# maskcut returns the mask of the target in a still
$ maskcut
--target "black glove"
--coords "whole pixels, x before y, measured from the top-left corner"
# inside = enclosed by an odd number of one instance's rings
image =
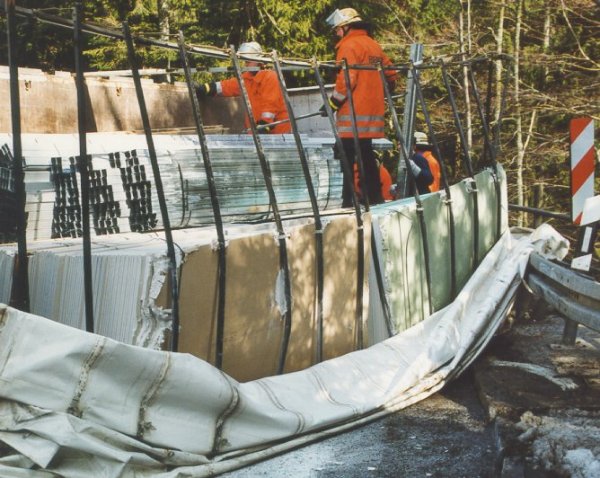
[[[331,108],[334,113],[340,108],[343,103],[343,102],[336,99],[332,96],[333,97],[329,97],[328,102]],[[326,106],[324,105],[323,104],[319,111],[322,117],[327,117],[327,113]]]
[[[216,84],[216,82],[209,82],[211,83],[197,84],[196,87],[196,93],[198,97],[199,98],[203,98],[207,96],[215,96],[217,91]]]
[[[272,128],[267,121],[263,120],[259,120],[256,125],[260,126],[257,128],[259,133],[262,133],[267,134],[271,132]]]

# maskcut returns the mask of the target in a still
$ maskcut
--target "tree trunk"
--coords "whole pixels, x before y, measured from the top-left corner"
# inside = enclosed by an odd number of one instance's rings
[[[551,8],[550,1],[548,0],[545,2],[544,23],[543,40],[543,44],[542,51],[544,55],[544,60],[543,75],[541,81],[541,88],[545,88],[549,70],[548,64],[546,58],[545,58],[548,53],[550,45],[551,21]]]
[[[504,20],[505,14],[505,3],[501,2],[498,18],[498,28],[496,36],[497,45],[496,48],[496,52],[499,57],[496,61],[496,97],[495,116],[494,121],[497,123],[500,119],[500,115],[502,111],[502,75],[503,71],[501,56],[503,52]]]
[[[465,59],[470,56],[471,35],[470,26],[470,0],[461,0],[461,7],[459,19],[459,36],[460,50],[462,58]],[[465,65],[463,68],[463,84],[465,104],[467,148],[470,152],[472,147],[472,119],[469,84],[468,77],[468,70]],[[466,28],[465,25],[465,8],[466,10]]]
[[[524,205],[523,200],[524,194],[523,185],[524,150],[522,126],[522,114],[520,100],[520,79],[519,74],[520,48],[521,32],[522,10],[522,0],[517,0],[516,4],[515,21],[514,56],[514,95],[516,111],[516,136],[517,158],[517,203],[520,207]],[[518,219],[518,225],[523,227],[523,212],[519,212]]]
[[[157,0],[157,9],[159,22],[159,26],[161,34],[161,40],[166,41],[170,41],[170,29],[169,6],[169,0]],[[170,82],[171,78],[171,74],[166,74],[166,81]],[[167,63],[166,68],[169,69],[170,67],[170,59],[167,59]]]

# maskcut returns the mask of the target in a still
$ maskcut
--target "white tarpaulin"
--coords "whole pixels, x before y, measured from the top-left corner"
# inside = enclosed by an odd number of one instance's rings
[[[0,305],[0,440],[11,448],[0,460],[0,476],[38,476],[99,477],[167,477],[206,476],[230,470],[404,407],[430,395],[471,362],[490,339],[507,312],[531,250],[564,250],[564,241],[548,225],[529,235],[513,236],[507,231],[491,250],[453,303],[402,333],[369,348],[327,361],[298,372],[240,384],[205,362],[190,355],[149,350],[113,341]]]

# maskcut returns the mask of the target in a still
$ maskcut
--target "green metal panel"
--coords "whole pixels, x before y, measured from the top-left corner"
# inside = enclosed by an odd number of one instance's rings
[[[374,235],[380,243],[382,268],[393,330],[397,333],[414,325],[429,316],[429,302],[421,228],[414,199],[408,199],[374,207],[372,211],[377,220],[373,222],[380,232]],[[422,197],[423,211],[429,249],[428,253],[431,276],[431,294],[433,310],[439,310],[447,305],[455,298],[451,296],[452,275],[451,260],[450,214],[444,191]],[[450,187],[452,201],[450,205],[454,216],[457,292],[461,289],[471,276],[474,264],[474,195],[471,180],[464,180]],[[479,211],[479,260],[483,258],[495,243],[497,223],[497,194],[492,171],[486,170],[476,175],[477,195]],[[501,182],[502,207],[501,212],[501,229],[505,230],[507,222],[506,181],[504,172],[500,167],[498,177]],[[380,300],[374,292],[376,285],[371,284],[371,300]]]
[[[452,208],[455,219],[456,243],[457,290],[461,289],[467,281],[472,272],[472,264],[474,252],[473,205],[473,194],[468,180],[464,180],[452,186],[451,185]]]
[[[478,262],[482,260],[495,243],[497,226],[497,199],[494,178],[489,169],[478,173],[475,177],[478,191],[479,203],[479,253]]]
[[[420,227],[416,212],[415,204],[403,202],[392,208],[387,209],[385,215],[379,219],[383,244],[383,251],[385,263],[384,269],[393,328],[397,332],[404,330],[421,321],[428,315],[428,301],[425,268]]]
[[[451,263],[451,251],[450,228],[448,207],[445,203],[445,194],[442,192],[429,195],[422,199],[428,240],[429,256],[429,261],[431,273],[431,291],[433,311],[441,309],[451,301],[451,282],[452,278]]]

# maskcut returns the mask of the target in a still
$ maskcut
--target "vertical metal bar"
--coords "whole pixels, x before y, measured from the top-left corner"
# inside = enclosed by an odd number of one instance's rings
[[[284,327],[280,349],[278,364],[278,375],[284,372],[285,364],[291,331],[292,312],[291,295],[291,283],[285,231],[284,230],[272,182],[270,167],[266,159],[249,99],[236,53],[235,48],[231,45],[231,60],[233,64],[236,77],[239,82],[243,105],[250,124],[250,130],[252,135],[265,182],[274,218],[278,233],[280,268],[284,279],[284,294],[286,302],[283,313]]]
[[[363,203],[365,207],[365,212],[369,212],[370,209],[367,184],[359,138],[355,111],[352,92],[352,88],[347,61],[344,57],[342,61],[342,68],[347,94],[347,100],[349,105],[354,147],[356,158],[356,162],[359,174],[359,181],[361,186]],[[364,345],[364,335],[362,315],[362,278],[360,279],[361,290],[359,295],[357,291],[357,300],[360,300],[360,304],[357,305],[357,310],[360,305],[361,312],[356,314],[355,324],[357,336],[357,348],[362,349]],[[354,187],[354,182],[353,180],[354,172],[352,172],[352,187]],[[361,273],[364,274],[364,266]]]
[[[392,113],[392,120],[400,151],[403,157],[408,174],[414,188],[414,197],[417,208],[416,209],[421,231],[425,266],[426,281],[428,297],[428,304],[429,314],[433,313],[432,297],[430,257],[429,250],[426,224],[424,218],[423,206],[417,186],[415,177],[410,166],[410,158],[408,149],[404,139],[400,125],[396,116]],[[382,64],[379,62],[377,66],[383,86],[385,99],[391,112],[394,112],[394,106],[393,99],[386,80]]]
[[[362,331],[363,295],[363,283],[365,274],[364,253],[364,227],[361,208],[353,186],[353,172],[343,146],[339,133],[337,129],[333,111],[330,106],[325,88],[323,79],[319,71],[319,64],[313,59],[314,65],[315,77],[318,84],[325,108],[335,140],[337,150],[341,156],[341,162],[344,174],[344,180],[352,193],[352,197],[355,210],[355,214],[357,225],[357,282],[356,313],[355,323],[360,323]]]
[[[565,323],[563,331],[562,342],[564,345],[568,345],[572,346],[576,344],[577,335],[578,331],[578,326],[579,324],[575,321],[568,318],[564,317]]]
[[[365,208],[365,212],[370,212],[370,207],[368,193],[369,191],[367,187],[364,166],[358,133],[357,123],[352,91],[352,88],[347,61],[344,57],[341,66],[347,93],[347,97],[350,113],[351,125],[353,136],[353,142],[355,150],[357,167],[359,174],[359,180],[362,193],[362,198]],[[354,188],[354,180],[352,182]]]
[[[218,287],[217,310],[216,349],[215,364],[217,368],[222,369],[225,317],[226,279],[226,241],[217,190],[205,132],[199,103],[194,89],[188,57],[186,50],[183,32],[181,30],[178,36],[179,52],[188,88],[197,135],[199,139],[202,154],[202,158],[206,174],[211,204],[213,211],[218,242]]]
[[[496,167],[496,155],[490,140],[490,136],[489,129],[479,92],[475,79],[471,62],[467,66],[468,79],[473,90],[473,94],[482,126],[485,148],[488,153],[493,166]]]
[[[89,198],[90,192],[89,172],[88,165],[90,159],[87,154],[86,131],[86,109],[85,82],[83,73],[82,58],[83,47],[81,26],[82,18],[82,3],[78,0],[73,9],[76,80],[78,115],[79,149],[80,151],[78,163],[80,173],[81,189],[82,224],[83,258],[86,331],[94,333],[94,307],[93,292],[91,251]]]
[[[134,46],[128,22],[123,22],[123,29],[124,37],[127,47],[128,58],[136,91],[137,98],[140,109],[140,114],[146,139],[154,177],[155,184],[164,230],[167,247],[167,253],[169,261],[169,275],[171,288],[172,326],[173,327],[170,347],[171,351],[178,351],[179,329],[179,295],[177,269],[177,262],[171,228],[159,167],[147,110],[136,59]]]
[[[446,165],[441,153],[439,147],[421,85],[419,71],[413,63],[413,76],[415,80],[416,91],[428,129],[430,139],[431,138],[434,149],[436,159],[439,160],[443,186],[446,196],[444,202],[447,208],[449,223],[449,231],[450,239],[449,244],[451,264],[451,297],[454,299],[457,293],[457,279],[456,256],[456,238],[454,214],[453,215],[451,192],[447,178]]]
[[[26,200],[24,179],[22,145],[21,140],[21,127],[20,104],[16,42],[16,31],[15,0],[5,0],[5,6],[7,18],[7,26],[8,56],[10,80],[11,115],[13,142],[13,172],[15,180],[17,241],[18,252],[14,268],[10,302],[11,306],[27,312],[30,310],[29,295],[28,264],[26,232],[25,204]]]
[[[415,89],[414,80],[411,69],[408,73],[404,107],[403,122],[401,129],[403,133],[404,142],[409,151],[412,151],[414,124],[416,110]],[[402,164],[399,164],[397,180],[398,190],[401,198],[406,197],[407,191],[407,184],[406,177],[408,173],[401,168]],[[423,45],[418,43],[411,44],[409,59],[412,63],[417,64],[421,63],[423,58]],[[391,111],[395,114],[395,110]]]
[[[320,213],[307,159],[305,150],[302,143],[296,119],[288,92],[278,56],[276,51],[273,51],[274,67],[277,74],[284,101],[288,112],[290,123],[308,192],[314,219],[315,227],[315,239],[317,302],[316,318],[317,324],[316,353],[316,363],[323,361],[323,306],[324,282],[323,228]]]
[[[492,166],[496,198],[496,215],[495,236],[496,240],[500,237],[501,221],[501,191],[500,182],[497,174],[498,170],[497,165],[496,152],[492,143],[489,127],[477,86],[471,64],[467,66],[468,76],[476,102],[482,126],[485,147],[488,152]]]
[[[462,125],[448,76],[446,65],[440,61],[443,80],[445,85],[452,110],[455,126],[459,134],[464,157],[464,162],[468,175],[471,180],[471,191],[473,202],[474,218],[473,243],[474,254],[472,262],[472,270],[475,270],[479,261],[479,211],[478,192],[467,142]]]

